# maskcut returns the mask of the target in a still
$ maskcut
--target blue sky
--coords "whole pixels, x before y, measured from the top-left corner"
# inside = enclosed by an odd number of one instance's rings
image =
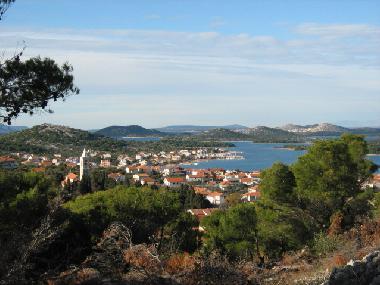
[[[50,105],[56,113],[20,117],[14,124],[27,126],[48,122],[88,129],[114,125],[140,124],[147,127],[156,127],[172,124],[197,124],[218,125],[238,123],[250,126],[260,125],[279,126],[290,122],[304,124],[319,122],[331,122],[349,126],[380,125],[380,1],[315,1],[311,0],[265,1],[159,1],[131,1],[17,0],[0,24],[0,49],[9,55],[25,41],[27,46],[26,56],[49,56],[61,63],[68,61],[74,66],[76,82],[81,89],[81,95],[68,98],[66,102]]]

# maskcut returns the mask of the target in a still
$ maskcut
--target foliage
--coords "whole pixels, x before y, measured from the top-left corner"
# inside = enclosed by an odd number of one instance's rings
[[[313,144],[309,149],[308,153],[299,158],[292,168],[296,181],[296,193],[300,207],[306,209],[319,223],[322,227],[327,225],[333,213],[343,209],[347,201],[351,198],[355,198],[361,191],[361,183],[370,176],[373,169],[370,162],[365,158],[366,150],[366,144],[363,138],[359,136],[349,135],[344,135],[340,139],[319,141]]]
[[[118,140],[81,130],[67,127],[47,124],[43,124],[18,132],[0,136],[0,153],[18,152],[23,151],[38,154],[50,154],[58,151],[65,156],[69,156],[75,153],[81,153],[84,147],[96,151],[108,151],[114,154],[125,153],[133,154],[140,151],[150,152],[154,152],[178,150],[187,148],[192,149],[204,147],[210,148],[219,147],[229,147],[234,145],[230,143],[218,142],[208,142],[197,139],[175,138],[166,138],[159,141],[147,141],[143,142]]]
[[[15,118],[21,113],[28,113],[32,115],[38,110],[46,110],[49,100],[54,100],[63,99],[72,94],[79,94],[79,89],[74,86],[72,73],[73,69],[70,65],[66,63],[60,67],[51,59],[38,57],[29,59],[24,62],[20,60],[20,55],[17,55],[15,58],[9,59],[0,65],[0,88],[1,92],[0,103],[1,116],[4,122],[11,124],[11,120]],[[52,112],[49,108],[47,112]]]
[[[278,202],[283,202],[285,203],[294,201],[294,195],[295,179],[294,175],[288,166],[282,163],[278,162],[273,164],[271,168],[269,168],[262,172],[261,177],[260,189],[262,194],[262,199],[272,200]]]
[[[4,14],[6,11],[15,0],[0,0],[0,19],[1,21]]]
[[[195,193],[194,189],[186,185],[183,185],[179,188],[169,189],[168,191],[176,193],[178,195],[181,207],[185,210],[190,209],[196,209],[208,208],[212,207],[210,201],[206,199],[203,195]]]
[[[130,136],[131,137],[136,136],[138,137],[143,136],[141,137],[150,136],[164,136],[168,134],[152,129],[147,129],[137,125],[131,125],[129,126],[110,126],[96,131],[96,135],[97,134],[110,137],[126,137]]]
[[[368,147],[369,153],[374,154],[380,154],[380,140],[378,139],[379,140],[369,142]]]
[[[170,237],[165,243],[167,244],[166,248],[167,248],[169,252],[179,252],[177,251],[193,252],[197,249],[198,245],[198,232],[194,229],[199,226],[198,220],[188,212],[182,212],[174,221],[168,224],[165,230],[165,234]]]
[[[245,133],[238,132],[222,128],[215,129],[203,132],[194,136],[200,138],[203,140],[217,140],[221,141],[230,140],[249,140],[258,143],[266,143],[289,142],[303,142],[304,138],[299,135],[286,131],[279,129],[260,126],[255,128],[245,130]]]
[[[242,202],[241,199],[241,194],[239,192],[235,192],[230,194],[226,197],[225,202],[227,207],[231,207],[236,205]]]
[[[265,255],[271,258],[278,258],[285,252],[299,249],[307,243],[313,236],[314,226],[312,218],[299,208],[283,204],[279,204],[268,201],[258,203],[256,208],[258,219],[258,226],[259,244]]]
[[[205,248],[207,251],[218,250],[234,259],[241,257],[252,258],[256,251],[255,247],[257,235],[256,232],[257,218],[254,205],[248,203],[243,204],[239,204],[224,211],[215,211],[212,215],[205,217],[202,221],[202,226],[206,229],[205,238]]]
[[[318,232],[314,237],[312,245],[312,249],[316,254],[324,256],[336,250],[342,245],[342,241],[340,236],[336,235],[327,235],[322,232]]]
[[[148,242],[151,236],[170,222],[174,221],[178,216],[181,209],[178,197],[175,193],[169,192],[165,190],[152,190],[149,188],[124,187],[120,186],[113,189],[93,193],[81,196],[72,201],[66,202],[65,207],[74,213],[80,215],[87,227],[94,237],[101,233],[111,222],[116,221],[121,222],[131,229],[133,236],[133,240],[137,242]]]

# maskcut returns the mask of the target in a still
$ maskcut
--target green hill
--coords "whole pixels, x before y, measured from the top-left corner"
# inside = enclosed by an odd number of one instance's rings
[[[0,136],[0,152],[30,152],[38,154],[55,152],[64,153],[72,153],[77,155],[85,147],[94,150],[114,151],[123,150],[126,146],[126,142],[113,139],[81,130],[57,125],[43,124],[21,131]]]
[[[220,140],[225,141],[242,140],[246,140],[255,142],[270,143],[281,143],[298,142],[302,142],[305,140],[302,136],[285,131],[283,130],[261,126],[259,127],[242,129],[238,131],[233,131],[221,128],[203,132],[199,134],[193,135],[198,138],[206,140]]]
[[[99,130],[94,133],[97,134],[109,137],[138,137],[157,136],[165,136],[166,134],[157,130],[149,129],[144,128],[138,125],[132,125],[128,126],[110,126]]]
[[[195,137],[204,140],[251,140],[251,136],[241,133],[222,128],[217,128],[219,129],[214,129],[202,132],[198,134],[192,135]]]
[[[272,128],[264,126],[258,126],[256,127],[247,129],[243,131],[243,132],[251,137],[254,142],[263,143],[278,143],[299,142],[304,142],[305,139],[302,135],[296,134],[283,130],[275,128]]]

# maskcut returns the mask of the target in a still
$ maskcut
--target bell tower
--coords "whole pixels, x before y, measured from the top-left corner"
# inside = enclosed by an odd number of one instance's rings
[[[80,179],[81,181],[84,175],[89,175],[89,159],[87,155],[86,149],[84,149],[81,157],[80,158]]]

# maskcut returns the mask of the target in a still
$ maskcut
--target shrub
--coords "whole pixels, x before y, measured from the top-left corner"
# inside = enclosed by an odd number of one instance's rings
[[[319,254],[317,255],[325,256],[335,250],[339,249],[342,245],[343,242],[341,237],[337,235],[326,235],[325,233],[321,232],[317,234],[316,234],[313,241],[313,248],[314,253]]]

